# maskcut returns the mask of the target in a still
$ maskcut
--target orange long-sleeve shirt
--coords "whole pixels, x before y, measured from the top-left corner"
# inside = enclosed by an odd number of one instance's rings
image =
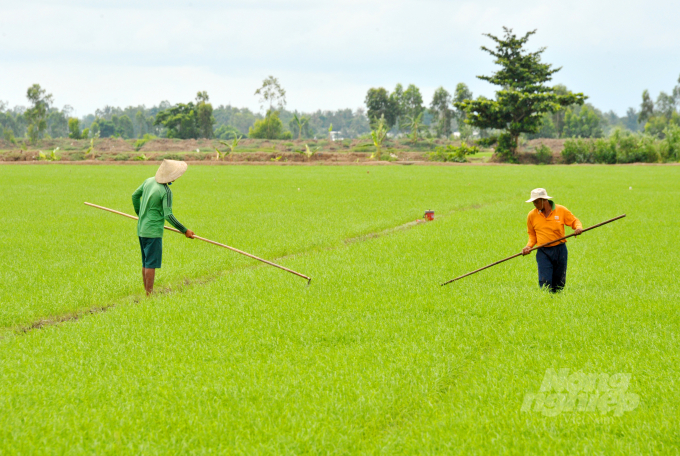
[[[537,208],[530,211],[527,218],[527,229],[529,237],[527,246],[532,247],[536,245],[541,245],[565,236],[565,225],[569,226],[574,229],[582,228],[582,224],[566,207],[559,205],[555,205],[553,210],[547,218]],[[567,241],[563,240],[552,245],[558,245]]]

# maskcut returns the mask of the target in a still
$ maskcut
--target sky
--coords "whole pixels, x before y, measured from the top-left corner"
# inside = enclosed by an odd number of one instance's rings
[[[414,84],[420,88],[428,105],[436,88],[442,86],[452,93],[459,82],[467,83],[474,95],[493,96],[495,87],[475,77],[490,74],[497,68],[480,46],[493,44],[484,34],[502,35],[504,25],[519,34],[536,29],[528,44],[530,50],[546,47],[543,60],[563,69],[554,76],[553,83],[565,84],[572,91],[583,92],[598,109],[624,115],[628,107],[640,105],[642,91],[648,89],[655,99],[660,91],[670,92],[680,77],[679,2],[668,0],[629,1],[625,0],[475,0],[347,0],[323,1],[301,0],[243,0],[239,1],[169,0],[62,1],[0,0],[0,99],[11,106],[27,104],[26,89],[36,82],[53,95],[56,106],[70,105],[80,117],[106,106],[155,105],[164,100],[174,103],[193,101],[197,92],[206,90],[214,107],[224,104],[261,111],[255,91],[269,74],[277,77],[287,93],[287,109],[305,112],[363,107],[368,88]]]

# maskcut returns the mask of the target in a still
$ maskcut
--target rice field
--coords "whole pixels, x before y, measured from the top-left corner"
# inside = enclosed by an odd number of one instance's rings
[[[451,167],[399,166],[298,167],[192,166],[173,186],[175,216],[198,235],[234,246],[313,277],[313,283],[214,246],[165,232],[162,268],[157,274],[155,297],[144,298],[135,221],[84,206],[84,200],[133,214],[130,196],[143,179],[155,174],[155,166],[54,166],[0,166],[0,211],[5,225],[0,237],[0,454],[115,454],[575,454],[676,454],[680,446],[679,329],[677,271],[680,168],[672,166],[547,166]],[[439,283],[520,251],[526,242],[526,198],[534,187],[544,187],[588,226],[626,212],[628,217],[570,241],[567,288],[556,297],[538,290],[535,255],[516,259],[442,288]],[[434,222],[414,223],[429,208],[436,212]]]

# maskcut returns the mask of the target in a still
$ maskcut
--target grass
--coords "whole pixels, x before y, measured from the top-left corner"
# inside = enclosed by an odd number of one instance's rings
[[[161,285],[174,290],[134,303],[141,293],[134,222],[82,206],[82,199],[125,211],[136,184],[153,172],[154,167],[41,167],[0,167],[0,211],[15,232],[2,231],[2,325],[7,330],[0,342],[0,453],[178,453],[295,454],[306,453],[617,454],[674,452],[680,440],[678,425],[678,292],[673,264],[678,262],[675,200],[680,192],[676,167],[311,167],[307,168],[193,167],[173,187],[177,217],[200,234],[269,258],[287,256],[278,262],[315,278],[307,288],[303,279],[167,232]],[[545,186],[588,226],[625,212],[628,217],[570,242],[568,287],[559,297],[538,291],[534,258],[521,258],[441,288],[440,282],[516,252],[525,244],[526,194],[535,186]],[[555,417],[519,412],[525,394],[538,391],[547,368],[597,373],[632,373],[629,391],[640,396],[640,406],[620,417],[595,413],[563,413]],[[31,321],[91,307],[105,301],[117,305],[108,311],[20,335],[11,329]],[[422,215],[425,208],[437,211],[435,222],[389,231]],[[216,279],[182,286],[185,277]]]

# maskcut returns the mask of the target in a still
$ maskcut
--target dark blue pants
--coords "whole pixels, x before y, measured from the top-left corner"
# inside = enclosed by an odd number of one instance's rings
[[[536,259],[538,264],[539,286],[548,288],[550,292],[554,293],[563,289],[566,283],[566,278],[568,254],[566,244],[563,243],[556,246],[537,249]]]

